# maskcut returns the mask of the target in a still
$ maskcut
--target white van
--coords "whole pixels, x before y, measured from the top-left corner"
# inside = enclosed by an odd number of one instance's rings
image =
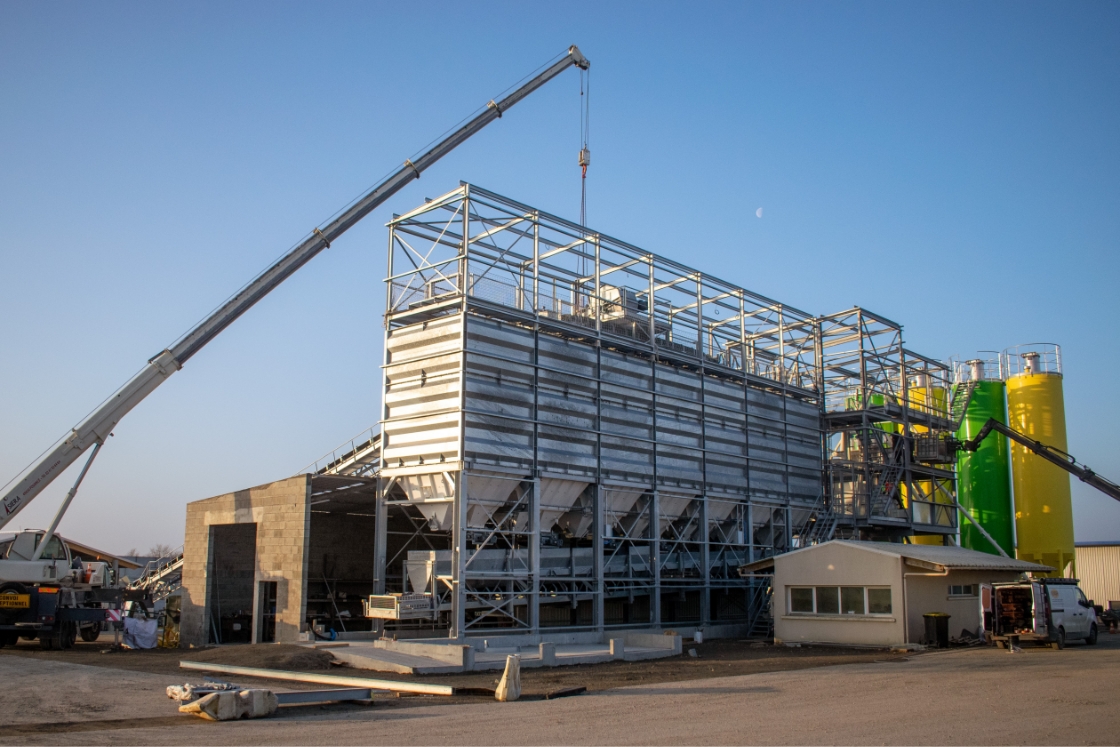
[[[1077,579],[1043,578],[1026,581],[980,585],[980,604],[986,637],[1003,648],[1009,643],[1033,641],[1061,649],[1070,640],[1083,640],[1090,646],[1097,642],[1099,624],[1092,603],[1079,588]]]

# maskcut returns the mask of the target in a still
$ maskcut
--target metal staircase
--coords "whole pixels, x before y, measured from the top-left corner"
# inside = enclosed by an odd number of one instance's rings
[[[974,391],[975,391],[978,382],[972,381],[968,381],[954,387],[952,397],[950,404],[950,419],[953,424],[952,430],[953,434],[958,432],[962,424]]]
[[[129,584],[127,588],[131,590],[146,590],[150,595],[153,602],[160,601],[180,589],[182,580],[182,570],[184,558],[182,546],[176,550],[164,557],[148,562],[141,577]]]

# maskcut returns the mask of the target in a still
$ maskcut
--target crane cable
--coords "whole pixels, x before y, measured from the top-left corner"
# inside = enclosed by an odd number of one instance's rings
[[[581,168],[581,209],[580,218],[581,226],[586,226],[586,183],[587,169],[590,164],[589,133],[590,70],[580,69],[580,113],[581,117],[580,128],[581,147],[578,161]]]
[[[587,222],[586,210],[587,206],[586,180],[588,166],[590,165],[589,134],[590,70],[580,69],[580,134],[581,148],[579,152],[578,162],[581,169],[581,191],[580,226],[586,228]],[[580,254],[579,264],[581,277],[586,277],[587,273],[586,264],[586,247]]]

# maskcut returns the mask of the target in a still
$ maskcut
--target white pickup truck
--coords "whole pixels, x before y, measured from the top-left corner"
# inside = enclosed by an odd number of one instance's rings
[[[1052,578],[1042,578],[1026,581],[980,585],[980,603],[986,636],[1001,647],[1022,642],[1034,642],[1062,649],[1068,641],[1082,640],[1089,645],[1096,645],[1099,627],[1092,601],[1088,600],[1078,585],[1078,579]]]

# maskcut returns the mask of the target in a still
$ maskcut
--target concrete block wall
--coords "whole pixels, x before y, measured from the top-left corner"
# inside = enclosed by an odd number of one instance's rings
[[[304,593],[307,577],[308,548],[310,543],[310,475],[299,476],[195,502],[188,504],[184,545],[183,594],[181,626],[181,646],[206,645],[210,639],[209,626],[210,580],[214,571],[214,554],[212,526],[235,524],[257,524],[254,576],[254,590],[260,581],[277,581],[276,642],[296,642],[305,616]],[[254,631],[259,630],[259,600],[254,600]]]

